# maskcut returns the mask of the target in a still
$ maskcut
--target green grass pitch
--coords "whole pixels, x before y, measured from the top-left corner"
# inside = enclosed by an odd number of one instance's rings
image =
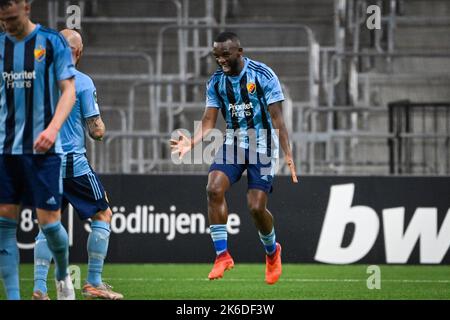
[[[104,281],[112,285],[116,291],[123,293],[126,299],[176,300],[180,299],[184,300],[217,299],[223,300],[254,299],[276,300],[325,299],[450,299],[450,266],[414,266],[380,265],[381,275],[381,289],[367,289],[367,279],[371,276],[367,272],[367,265],[349,265],[341,266],[317,264],[284,264],[282,276],[277,284],[270,286],[264,283],[264,264],[236,264],[234,269],[226,272],[223,279],[212,281],[207,280],[207,275],[211,268],[210,264],[106,264],[103,275]],[[23,299],[30,299],[33,286],[33,265],[23,263],[20,268],[21,280],[21,293]],[[55,300],[54,281],[49,277],[48,285],[50,297]],[[86,265],[79,265],[81,269],[82,283],[86,276]],[[0,299],[5,299],[4,291],[0,290]],[[80,290],[77,290],[77,298],[81,299]],[[49,274],[53,275],[53,267]]]

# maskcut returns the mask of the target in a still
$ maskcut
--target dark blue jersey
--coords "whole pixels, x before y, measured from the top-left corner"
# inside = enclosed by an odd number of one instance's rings
[[[221,69],[217,70],[210,79],[207,85],[207,91],[206,106],[220,109],[227,125],[226,144],[232,144],[237,136],[239,146],[247,149],[252,142],[251,137],[255,137],[255,146],[260,153],[269,153],[273,156],[278,156],[278,137],[273,127],[272,122],[268,108],[268,105],[285,100],[284,98],[279,80],[275,73],[268,67],[262,63],[254,61],[248,58],[244,58],[244,67],[240,74],[234,77],[225,75]]]
[[[57,32],[43,27],[38,24],[30,34],[20,41],[2,32],[0,36],[0,154],[34,154],[33,143],[41,132],[48,126],[52,119],[60,96],[58,81],[73,78],[75,71],[71,56],[71,51],[64,38]],[[47,153],[62,153],[59,135],[54,145]]]

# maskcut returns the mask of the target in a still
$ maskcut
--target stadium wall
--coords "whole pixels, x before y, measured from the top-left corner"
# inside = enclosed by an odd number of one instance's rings
[[[277,239],[283,244],[283,262],[298,263],[311,263],[315,262],[338,264],[362,263],[373,264],[449,264],[450,228],[450,177],[343,177],[303,176],[298,185],[292,184],[289,177],[276,177],[274,184],[274,191],[269,200],[269,207],[275,218]],[[107,190],[114,213],[112,224],[112,232],[107,261],[111,263],[174,262],[191,262],[196,263],[213,261],[214,253],[208,230],[205,187],[207,182],[207,176],[105,175],[101,177]],[[236,262],[264,262],[263,249],[246,206],[246,178],[244,177],[227,194],[230,213],[229,230],[229,248]],[[80,222],[72,209],[64,214],[63,220],[69,231],[71,242],[70,257],[72,263],[87,262],[86,246],[89,224]],[[31,220],[31,211],[26,209],[22,211],[18,238],[21,245],[21,262],[32,262],[33,239],[37,232],[37,224]]]

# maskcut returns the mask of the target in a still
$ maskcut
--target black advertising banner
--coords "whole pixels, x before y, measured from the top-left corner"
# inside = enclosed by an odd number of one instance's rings
[[[301,176],[298,185],[293,184],[289,177],[275,177],[274,192],[270,195],[268,206],[274,217],[277,239],[283,246],[283,261],[293,263],[314,263],[347,264],[351,263],[434,264],[449,264],[450,228],[450,177],[333,177]],[[154,262],[211,262],[215,255],[208,228],[206,193],[207,176],[103,175],[101,179],[108,193],[113,211],[112,228],[107,262],[133,263]],[[228,228],[229,249],[236,261],[245,262],[264,262],[264,251],[246,204],[247,180],[245,176],[226,195],[230,213]],[[81,222],[72,208],[64,213],[63,221],[68,230],[71,244],[70,259],[72,263],[87,262],[86,244],[89,230],[89,222]],[[37,232],[37,223],[31,219],[31,210],[24,209],[21,213],[18,238],[20,243],[22,262],[31,262],[33,255],[33,239]]]

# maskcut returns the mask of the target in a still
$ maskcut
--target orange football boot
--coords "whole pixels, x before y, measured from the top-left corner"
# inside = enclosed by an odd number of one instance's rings
[[[39,290],[35,291],[34,291],[32,295],[32,300],[50,300],[50,299],[47,293],[44,293]]]
[[[278,280],[281,275],[282,271],[281,256],[281,245],[278,243],[276,243],[276,249],[275,253],[270,256],[266,254],[266,267],[265,280],[267,284],[275,284]]]
[[[85,299],[91,300],[95,299],[116,300],[121,300],[125,297],[120,293],[118,293],[113,291],[111,286],[105,283],[103,283],[96,287],[88,283],[87,283],[83,286],[82,290],[82,294]]]
[[[223,277],[224,271],[232,269],[234,266],[234,262],[231,256],[228,252],[229,251],[225,251],[217,256],[215,260],[214,265],[211,271],[208,276],[209,280],[219,279]]]

